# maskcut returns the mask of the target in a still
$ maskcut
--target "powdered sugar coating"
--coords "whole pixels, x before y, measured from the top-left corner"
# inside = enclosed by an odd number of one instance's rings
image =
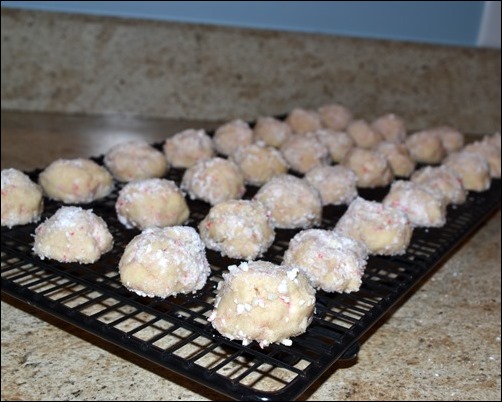
[[[475,153],[481,156],[488,162],[490,169],[490,176],[493,178],[501,178],[501,151],[499,147],[493,146],[492,142],[485,140],[481,141],[477,141],[466,145],[463,149],[464,152],[470,152]]]
[[[347,126],[346,131],[351,137],[354,141],[357,147],[368,149],[374,148],[377,144],[383,141],[383,136],[369,124],[363,119],[357,119],[359,120],[354,120]]]
[[[451,154],[442,163],[452,169],[460,178],[465,189],[468,190],[480,192],[489,189],[491,184],[490,171],[490,166],[486,159],[482,156],[476,153],[462,151]]]
[[[322,202],[319,192],[305,180],[289,175],[281,175],[275,177],[265,184],[257,193],[254,198],[264,204],[271,213],[272,221],[276,228],[308,228],[320,223],[322,214]]]
[[[399,210],[374,201],[368,201],[358,196],[350,205],[348,209],[337,223],[335,230],[347,236],[360,241],[366,246],[369,254],[386,255],[395,255],[404,254],[410,242],[413,230],[410,222],[405,213]]]
[[[447,154],[453,153],[461,150],[464,144],[464,137],[462,133],[456,129],[450,126],[445,125],[441,126],[434,127],[428,130],[439,138]]]
[[[214,155],[214,149],[212,140],[204,130],[187,129],[176,134],[172,137],[165,140],[163,147],[163,151],[167,161],[171,165],[178,168],[187,168],[192,166],[200,160],[204,160],[212,158]]]
[[[436,167],[427,166],[415,172],[411,177],[411,181],[425,187],[441,196],[447,204],[460,204],[465,202],[467,193],[463,186],[461,179],[452,169],[445,165],[441,165]]]
[[[330,154],[331,158],[334,162],[341,163],[347,155],[350,150],[355,146],[354,140],[347,133],[339,131],[335,131],[328,129],[323,129],[315,131],[315,133],[320,142],[326,146]]]
[[[192,199],[200,199],[213,205],[231,199],[237,199],[241,198],[245,191],[244,182],[244,178],[238,166],[232,161],[217,157],[204,161],[200,161],[190,168],[185,171],[180,188],[187,191],[189,195]]]
[[[379,144],[376,148],[377,151],[383,154],[386,158],[393,172],[396,176],[403,177],[409,177],[413,172],[416,166],[416,164],[414,160],[409,153],[408,148],[404,144],[385,141]]]
[[[446,155],[446,151],[441,140],[434,131],[425,130],[423,131],[417,132],[411,135],[407,138],[405,143],[409,150],[412,157],[416,162],[428,164],[437,164],[441,162]]]
[[[256,143],[240,147],[232,154],[231,158],[239,167],[245,179],[246,183],[259,186],[265,183],[273,177],[287,172],[288,165],[281,153],[276,149],[270,146],[266,146],[261,142]]]
[[[127,228],[131,228],[136,227],[142,230],[149,227],[160,227],[180,225],[188,219],[189,215],[189,209],[182,192],[173,181],[164,179],[155,178],[130,182],[123,187],[118,196],[115,207],[119,221]]]
[[[85,210],[79,207],[62,207],[57,210],[55,214],[46,220],[37,227],[35,231],[34,244],[33,250],[41,259],[48,258],[63,262],[69,262],[92,263],[96,261],[105,253],[111,250],[113,246],[113,238],[104,220],[92,212],[92,210]]]
[[[1,225],[6,226],[10,228],[16,225],[20,225],[38,221],[43,211],[43,199],[42,188],[31,180],[25,173],[13,168],[1,170]]]
[[[334,204],[332,205],[349,204],[358,194],[356,185],[357,183],[357,176],[352,170],[341,165],[334,166],[324,166],[315,168],[311,170],[305,175],[305,179],[320,192],[323,205]]]
[[[113,189],[113,178],[107,170],[90,159],[76,158],[78,159],[59,159],[53,162],[40,173],[39,178],[39,183],[48,197],[55,200],[73,204],[85,204],[104,197],[111,193]]]
[[[309,279],[313,287],[328,292],[348,293],[358,291],[362,282],[362,276],[366,267],[367,253],[366,247],[360,242],[338,232],[318,229],[308,229],[300,232],[293,237],[285,254],[283,264],[300,269]]]
[[[162,298],[195,292],[204,286],[210,273],[210,267],[206,257],[204,245],[195,229],[185,226],[175,226],[163,228],[148,228],[132,239],[125,249],[119,263],[119,271],[122,284],[128,289],[142,296],[153,297],[157,296]]]
[[[292,130],[290,126],[286,123],[272,117],[259,117],[254,127],[254,137],[255,141],[263,141],[266,145],[271,146],[276,148],[280,148],[283,143],[292,135]]]
[[[160,177],[164,176],[167,172],[169,167],[165,158],[164,154],[151,146],[146,141],[140,140],[134,140],[120,143],[112,147],[106,154],[104,160],[106,166],[117,180],[123,182]]]
[[[498,148],[500,153],[501,145],[501,136],[500,132],[497,132],[491,135],[485,135],[482,140]]]
[[[399,116],[395,114],[391,113],[387,113],[377,118],[371,123],[371,127],[375,130],[380,133],[384,140],[389,142],[398,143],[404,142],[406,138],[406,125],[403,119]]]
[[[352,119],[352,114],[348,108],[343,105],[334,103],[335,104],[330,104],[324,105],[318,108],[318,112],[320,116],[322,124],[325,127],[337,131],[344,130],[348,125]]]
[[[383,201],[384,205],[398,209],[404,212],[413,225],[419,227],[442,227],[446,222],[446,203],[440,194],[430,190],[426,187],[411,181],[398,180],[393,183],[389,192]]]
[[[357,176],[357,186],[364,188],[372,188],[381,186],[385,186],[391,183],[394,178],[392,170],[384,155],[377,151],[360,148],[355,147],[349,152],[343,162],[343,165],[352,170]]]
[[[241,200],[230,200],[218,204],[212,207],[208,215],[199,223],[199,233],[207,248],[220,252],[224,256],[240,259],[252,260],[263,255],[274,241],[275,235],[274,228],[270,219],[270,214],[263,204],[257,201]]]
[[[285,159],[292,169],[301,173],[305,173],[316,167],[327,165],[330,161],[330,156],[327,147],[319,140],[314,132],[309,132],[302,135],[295,135],[285,141],[280,150]]]
[[[253,142],[253,131],[245,121],[239,119],[236,119],[225,124],[219,127],[214,133],[213,142],[216,150],[221,154],[228,156],[234,153],[238,147],[248,145]]]
[[[299,108],[294,108],[288,115],[285,121],[291,128],[294,133],[299,134],[303,134],[321,129],[322,127],[321,118],[318,112],[313,110],[307,110]]]
[[[229,339],[241,340],[243,345],[247,345],[253,341],[257,341],[262,348],[274,343],[281,343],[289,347],[292,343],[290,338],[304,333],[312,319],[315,307],[315,292],[305,275],[295,268],[280,266],[264,261],[254,261],[249,263],[244,262],[237,266],[230,266],[228,273],[223,274],[223,282],[219,282],[214,308],[210,314],[208,319],[216,330]]]

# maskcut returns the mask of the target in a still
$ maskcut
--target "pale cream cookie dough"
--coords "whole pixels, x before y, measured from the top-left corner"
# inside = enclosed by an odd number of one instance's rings
[[[104,163],[116,180],[123,182],[152,178],[156,178],[164,176],[167,172],[169,168],[164,154],[151,146],[146,141],[140,140],[130,140],[132,141],[123,142],[116,145],[109,149],[104,158]]]
[[[355,146],[354,140],[347,133],[340,131],[335,131],[328,129],[322,129],[315,132],[316,136],[320,141],[323,144],[327,147],[330,154],[332,160],[337,163],[341,163],[347,155],[350,150]]]
[[[470,152],[478,154],[484,158],[488,162],[490,169],[490,176],[493,178],[501,178],[501,150],[490,142],[485,140],[481,141],[477,141],[466,145],[463,149],[464,152]]]
[[[374,148],[379,143],[384,140],[382,134],[378,131],[372,128],[372,126],[362,119],[354,120],[348,125],[346,130],[347,134],[349,134],[354,141],[357,147],[368,149]]]
[[[187,226],[175,226],[162,228],[148,228],[132,239],[125,249],[119,263],[120,278],[123,285],[129,290],[141,296],[165,298],[179,294],[193,293],[203,288],[211,271],[206,257],[204,245],[195,229]]]
[[[453,153],[461,150],[464,145],[464,137],[462,133],[456,129],[450,126],[444,125],[440,126],[434,127],[428,130],[436,135],[440,140],[447,154]]]
[[[405,141],[407,132],[405,123],[404,119],[397,115],[393,113],[387,113],[377,118],[371,123],[371,127],[375,130],[380,133],[385,141],[396,143],[400,143]]]
[[[410,242],[413,230],[412,226],[405,213],[400,210],[390,207],[374,201],[368,201],[358,196],[350,205],[348,209],[337,223],[335,230],[349,237],[362,242],[366,247],[369,254],[382,255],[397,255],[404,254]]]
[[[200,199],[213,205],[228,200],[241,198],[245,191],[244,178],[238,166],[232,161],[217,157],[211,159],[199,162],[185,171],[181,184],[181,188],[187,192],[191,199]]]
[[[254,137],[255,141],[261,141],[268,145],[279,149],[285,141],[292,136],[292,128],[285,122],[272,117],[259,117],[254,127]]]
[[[441,195],[431,190],[426,187],[411,181],[398,180],[393,183],[390,190],[382,202],[384,205],[398,209],[405,213],[412,224],[416,227],[442,227],[446,222],[446,203]]]
[[[446,154],[446,151],[441,140],[435,132],[427,130],[417,132],[408,136],[405,143],[408,148],[413,159],[418,163],[431,164],[438,164],[442,161]]]
[[[257,201],[243,200],[230,200],[218,204],[212,207],[208,215],[199,223],[199,233],[207,248],[211,249],[231,258],[253,260],[263,255],[268,249],[275,239],[275,232],[270,217],[270,213],[263,204]]]
[[[271,213],[272,222],[276,228],[308,228],[320,224],[322,215],[322,202],[319,192],[305,180],[291,175],[281,175],[275,177],[266,183],[256,194],[254,198],[264,204]]]
[[[34,243],[33,250],[42,260],[46,258],[53,259],[62,262],[77,262],[86,264],[95,262],[105,253],[111,250],[113,246],[113,238],[104,220],[92,212],[92,210],[85,210],[79,207],[70,207],[66,206],[57,210],[55,214],[39,225],[35,230]]]
[[[85,204],[107,196],[113,189],[113,178],[107,170],[90,159],[76,158],[78,159],[59,159],[53,162],[40,173],[38,180],[48,198],[70,204]]]
[[[362,278],[366,265],[368,254],[364,244],[341,233],[333,231],[317,229],[308,229],[300,232],[293,237],[284,256],[283,264],[300,269],[308,278],[315,289],[321,289],[327,292],[349,293],[358,291],[362,283]]]
[[[451,154],[442,163],[452,169],[460,178],[465,189],[468,190],[478,192],[484,191],[489,189],[491,184],[490,167],[488,161],[482,156],[476,153],[462,151]]]
[[[172,137],[165,140],[163,147],[163,151],[167,161],[172,166],[178,168],[188,168],[192,166],[198,161],[212,158],[214,155],[214,148],[212,140],[204,130],[189,129],[178,133]]]
[[[334,166],[324,166],[312,169],[305,175],[305,179],[320,192],[323,205],[334,204],[332,205],[350,204],[351,201],[356,198],[358,194],[356,185],[357,183],[357,175],[350,169],[341,165]]]
[[[409,177],[414,171],[416,166],[416,162],[411,156],[408,149],[404,144],[386,141],[379,143],[375,150],[383,154],[386,158],[395,176],[404,177]]]
[[[441,196],[447,204],[461,204],[465,202],[467,194],[467,192],[464,188],[460,177],[451,169],[445,165],[441,165],[437,167],[427,166],[415,172],[411,177],[411,181],[421,185],[435,192]]]
[[[357,176],[357,186],[363,188],[372,188],[381,186],[385,186],[391,183],[394,177],[391,167],[387,161],[386,157],[381,152],[356,147],[349,152],[343,162],[343,165],[352,170]]]
[[[151,227],[156,227],[175,226],[183,223],[189,218],[189,209],[182,192],[173,181],[164,179],[155,178],[131,182],[125,185],[119,193],[115,206],[118,219],[125,227],[130,229],[135,227],[141,230]]]
[[[321,118],[318,112],[313,110],[307,110],[299,108],[294,108],[288,115],[285,121],[291,128],[294,133],[299,134],[303,134],[321,129],[322,127]]]
[[[1,225],[10,228],[17,225],[21,225],[39,221],[44,207],[42,188],[31,180],[28,176],[19,170],[12,168],[1,170]]]
[[[253,261],[230,266],[228,273],[223,274],[223,281],[219,283],[213,310],[211,312],[208,319],[216,330],[224,336],[232,340],[240,340],[245,346],[256,340],[262,348],[274,343],[280,343],[288,346],[292,345],[291,337],[297,336],[305,332],[312,320],[315,307],[315,292],[305,275],[297,269],[284,266],[278,266],[266,261]]]
[[[248,145],[253,142],[253,131],[245,121],[237,119],[226,123],[218,128],[215,132],[213,137],[213,141],[216,151],[223,155],[228,156],[234,153],[238,147]]]
[[[318,112],[320,116],[322,124],[325,127],[331,129],[335,131],[340,131],[345,129],[351,121],[353,117],[351,112],[346,106],[336,103],[324,105],[318,108]]]
[[[295,135],[288,139],[282,146],[280,150],[285,159],[291,168],[296,171],[301,173],[305,173],[316,167],[328,165],[330,161],[330,156],[327,147],[319,140],[314,132],[309,132],[302,135]]]
[[[261,142],[256,143],[240,147],[232,154],[231,159],[238,165],[242,172],[246,183],[258,186],[261,186],[273,177],[287,172],[288,168],[288,164],[280,152],[275,147],[266,146]]]

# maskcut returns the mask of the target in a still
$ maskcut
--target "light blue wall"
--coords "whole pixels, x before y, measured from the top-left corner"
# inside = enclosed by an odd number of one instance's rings
[[[479,31],[484,1],[300,1],[290,2],[268,1],[108,1],[2,1],[2,7],[23,8],[93,14],[201,23],[307,32],[323,33],[361,37],[404,40],[430,43],[475,46]]]

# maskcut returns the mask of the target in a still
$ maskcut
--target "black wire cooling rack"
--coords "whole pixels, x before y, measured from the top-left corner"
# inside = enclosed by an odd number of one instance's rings
[[[441,228],[415,229],[411,243],[404,255],[392,257],[373,256],[369,258],[361,289],[357,293],[345,294],[317,292],[315,317],[304,335],[293,338],[293,346],[273,345],[262,349],[254,342],[247,346],[227,339],[215,331],[207,320],[207,314],[212,308],[216,287],[228,265],[240,263],[211,251],[207,253],[213,271],[205,287],[195,294],[166,299],[141,297],[127,290],[121,285],[117,267],[125,246],[139,231],[125,229],[117,220],[114,206],[119,188],[107,198],[86,206],[105,219],[114,237],[114,248],[94,264],[84,265],[39,259],[32,252],[34,224],[1,229],[1,287],[2,291],[151,361],[238,400],[294,400],[337,361],[357,354],[359,339],[424,278],[428,275],[466,239],[500,208],[501,180],[493,180],[490,190],[480,193],[470,192],[465,204],[448,207],[447,224]],[[278,229],[275,241],[263,259],[280,264],[290,239],[299,231]],[[188,199],[191,215],[188,225],[196,227],[209,211],[209,204]],[[347,207],[328,206],[323,209],[322,228],[332,229]],[[364,199],[380,201],[388,191],[388,187],[369,190],[358,189]],[[47,200],[43,220],[53,214],[62,204]],[[183,171],[172,169],[166,176],[179,184]],[[249,186],[244,198],[250,198],[258,190]],[[30,175],[36,180],[38,171]]]

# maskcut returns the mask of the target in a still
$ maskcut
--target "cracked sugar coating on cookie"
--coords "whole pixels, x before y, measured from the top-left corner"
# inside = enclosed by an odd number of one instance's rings
[[[295,135],[288,139],[282,146],[280,150],[285,159],[293,170],[301,173],[305,173],[316,167],[328,165],[330,161],[330,157],[328,149],[318,138],[314,132],[309,132],[302,135]]]
[[[253,142],[253,131],[245,121],[239,119],[236,119],[221,126],[215,131],[213,139],[214,145],[217,151],[221,154],[228,156],[234,153],[238,147],[248,145]]]
[[[305,179],[320,192],[323,205],[334,204],[332,205],[349,204],[358,194],[356,185],[357,183],[357,176],[352,170],[341,165],[334,166],[324,166],[315,168],[311,170],[305,175]]]
[[[117,180],[123,182],[160,177],[164,176],[167,172],[169,167],[165,158],[164,154],[151,146],[146,141],[140,140],[132,140],[115,145],[105,154],[104,162],[106,166]]]
[[[408,177],[412,174],[416,167],[416,163],[410,154],[408,148],[404,144],[385,141],[378,144],[375,150],[383,154],[386,158],[393,172],[396,176],[403,177]]]
[[[352,119],[352,114],[350,110],[346,107],[340,104],[332,104],[324,105],[318,108],[318,112],[320,116],[322,124],[325,127],[336,131],[343,130],[346,128]]]
[[[242,172],[236,164],[232,161],[217,157],[204,161],[200,161],[195,165],[185,171],[182,179],[181,188],[187,191],[189,195],[192,199],[200,199],[213,205],[215,205],[221,202],[232,199],[240,199],[245,192],[244,179]]]
[[[347,134],[351,136],[355,143],[357,147],[366,149],[370,149],[375,147],[379,143],[383,140],[383,136],[363,119],[359,119],[351,122],[346,129]]]
[[[407,137],[405,144],[409,150],[410,154],[415,161],[419,163],[432,164],[437,164],[441,162],[446,155],[446,151],[440,138],[433,130],[425,130],[423,131],[417,132]]]
[[[394,175],[388,162],[384,155],[378,151],[365,149],[356,147],[349,152],[343,162],[343,165],[352,170],[357,176],[357,186],[363,188],[372,188],[381,186],[385,186],[391,183],[394,178]]]
[[[42,259],[47,258],[56,260],[62,262],[69,262],[92,263],[96,261],[105,253],[111,250],[113,246],[113,239],[104,220],[92,212],[92,210],[85,210],[79,207],[61,207],[56,213],[38,226],[35,231],[35,235],[33,251]]]
[[[315,307],[315,291],[304,274],[296,268],[275,265],[265,261],[254,261],[249,263],[244,262],[237,266],[230,266],[228,273],[223,274],[223,281],[219,283],[214,308],[210,314],[208,319],[216,330],[229,339],[241,340],[244,346],[256,340],[262,348],[274,343],[281,343],[289,347],[292,343],[290,338],[304,333],[312,319]]]
[[[355,146],[354,140],[347,133],[339,131],[334,131],[330,129],[323,129],[315,131],[315,133],[320,142],[326,146],[330,154],[331,158],[334,162],[341,163],[347,155],[351,149]]]
[[[189,129],[178,133],[172,137],[165,140],[163,147],[163,151],[168,162],[171,166],[179,168],[189,168],[199,161],[209,159],[214,156],[214,148],[212,140],[204,130]]]
[[[463,152],[470,152],[475,153],[483,157],[488,162],[490,169],[490,176],[493,178],[501,178],[501,155],[500,148],[493,145],[489,140],[484,139],[481,141],[477,141],[467,145],[463,148]]]
[[[31,180],[25,173],[13,168],[1,170],[1,225],[11,228],[16,225],[20,225],[38,221],[43,211],[43,197],[42,188]]]
[[[132,239],[125,249],[119,263],[119,271],[122,284],[128,289],[142,296],[165,298],[171,296],[175,296],[179,293],[185,294],[194,292],[201,289],[205,284],[210,273],[210,268],[206,257],[204,245],[194,228],[183,226],[175,226],[163,228],[148,228]]]
[[[451,154],[442,163],[452,169],[460,178],[465,189],[467,190],[479,192],[484,191],[489,189],[491,184],[490,167],[488,161],[484,157],[477,153],[463,151]]]
[[[285,254],[283,264],[287,266],[299,268],[309,279],[314,288],[330,292],[348,293],[358,291],[362,282],[362,276],[366,267],[367,251],[363,243],[346,236],[339,232],[317,229],[309,229],[298,233],[293,237]]]
[[[428,129],[431,132],[437,136],[440,140],[447,154],[460,151],[464,144],[464,138],[463,134],[456,129],[450,126],[444,125],[443,126],[439,126]]]
[[[45,193],[49,198],[66,203],[77,204],[89,203],[102,198],[110,194],[113,189],[113,178],[107,170],[90,159],[76,158],[78,159],[60,159],[53,162],[39,175],[39,183],[42,187]]]
[[[291,175],[281,175],[275,177],[265,184],[257,193],[254,198],[264,204],[271,213],[272,220],[276,228],[308,228],[320,223],[322,214],[322,202],[319,192],[305,180],[296,177]]]
[[[415,172],[411,177],[411,181],[421,185],[435,192],[444,199],[447,204],[460,204],[466,201],[467,192],[464,188],[460,177],[451,169],[445,165],[441,165],[436,167],[427,166]]]
[[[140,229],[144,229],[150,227],[160,227],[180,225],[188,219],[189,215],[189,209],[183,194],[174,182],[170,180],[155,178],[131,182],[124,186],[120,192],[116,202],[115,207],[119,221],[127,228],[131,228],[136,227]]]
[[[397,115],[392,113],[388,113],[381,116],[377,118],[371,123],[371,127],[375,130],[380,133],[385,141],[396,143],[400,143],[405,141],[406,137],[406,125],[404,121],[401,117]]]
[[[303,134],[321,129],[322,127],[320,114],[317,111],[301,109],[302,108],[294,108],[288,115],[285,121],[291,128],[294,133],[299,134]]]
[[[389,207],[377,202],[365,200],[359,196],[350,204],[348,209],[338,222],[335,228],[335,230],[349,237],[362,242],[368,250],[368,254],[385,255],[395,255],[404,254],[410,242],[413,229],[411,224],[405,213],[395,208]]]
[[[263,204],[257,201],[241,200],[230,200],[213,206],[206,217],[199,223],[199,232],[207,248],[217,251],[223,255],[233,258],[251,260],[261,256],[273,243],[275,236],[274,228],[270,219],[270,214]]]
[[[292,135],[292,130],[290,126],[286,123],[272,117],[259,117],[254,128],[254,137],[255,141],[263,141],[266,145],[271,146],[276,148],[280,148],[285,141]]]

